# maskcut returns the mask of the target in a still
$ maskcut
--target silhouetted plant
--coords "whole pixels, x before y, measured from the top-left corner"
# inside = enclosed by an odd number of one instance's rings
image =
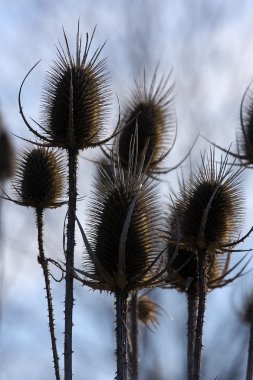
[[[120,165],[114,166],[110,173],[101,166],[100,171],[99,182],[94,184],[94,195],[89,208],[90,239],[88,239],[78,220],[88,255],[85,259],[85,270],[76,270],[76,278],[92,288],[115,293],[117,354],[117,379],[127,379],[127,301],[130,293],[144,288],[158,285],[161,281],[165,271],[162,265],[163,259],[162,241],[158,236],[156,231],[160,226],[161,213],[158,206],[156,185],[142,172],[145,158],[145,149],[140,162],[136,162],[133,154],[129,157],[128,171],[124,171]],[[78,273],[83,274],[84,278],[79,277]]]
[[[60,380],[60,375],[59,360],[54,327],[53,299],[52,298],[49,274],[48,263],[44,253],[43,232],[43,227],[44,223],[43,218],[44,210],[48,208],[55,208],[67,203],[61,200],[65,189],[64,184],[64,161],[62,156],[58,153],[54,153],[51,149],[42,147],[28,149],[23,152],[17,160],[17,166],[12,184],[13,190],[15,195],[13,199],[5,193],[5,198],[19,205],[35,208],[36,222],[38,233],[38,248],[39,250],[38,261],[42,268],[45,282],[46,296],[48,307],[49,324],[53,355],[53,359],[55,370],[55,379]]]
[[[138,128],[137,144],[136,148],[137,156],[140,157],[143,151],[145,145],[148,141],[144,168],[148,162],[148,175],[155,176],[161,174],[165,174],[179,167],[189,155],[192,148],[187,154],[176,166],[168,168],[161,167],[161,163],[171,152],[175,144],[177,135],[177,124],[173,93],[175,85],[169,85],[172,71],[166,76],[165,75],[158,79],[158,65],[157,65],[149,87],[147,83],[146,74],[144,69],[143,79],[135,79],[135,86],[124,106],[122,119],[120,123],[120,132],[115,139],[113,148],[109,151],[102,147],[104,154],[109,158],[114,155],[117,147],[119,160],[122,167],[127,169],[128,162],[131,151],[130,146],[136,132],[136,128]]]
[[[72,380],[72,337],[73,315],[73,282],[72,269],[74,267],[75,223],[77,192],[77,171],[79,150],[85,149],[102,145],[116,135],[116,130],[109,138],[99,139],[103,133],[110,106],[110,87],[109,78],[106,68],[106,59],[98,60],[104,45],[97,48],[91,58],[88,57],[95,30],[95,28],[90,39],[87,33],[83,55],[81,51],[81,37],[79,33],[79,22],[78,24],[75,59],[71,53],[65,32],[63,29],[66,51],[61,45],[57,50],[57,58],[47,75],[43,91],[41,124],[34,122],[40,127],[40,133],[30,126],[23,112],[21,102],[21,93],[25,80],[36,65],[28,72],[21,85],[19,93],[19,104],[21,116],[31,132],[42,141],[44,146],[51,146],[66,149],[68,154],[68,192],[69,198],[68,205],[67,242],[65,255],[66,259],[66,284],[65,307],[65,341],[64,346],[65,380]]]
[[[181,182],[180,190],[171,207],[171,215],[169,219],[169,230],[170,234],[168,251],[169,263],[169,281],[177,288],[188,293],[188,380],[196,380],[200,378],[200,363],[204,317],[207,289],[223,286],[242,274],[242,269],[234,277],[226,280],[226,276],[232,271],[228,268],[231,251],[242,239],[234,240],[239,233],[243,216],[242,195],[238,178],[242,170],[233,171],[231,166],[227,167],[227,157],[222,161],[219,170],[214,160],[214,152],[210,152],[210,157],[202,156],[202,163],[197,172],[192,174],[188,182]],[[228,252],[226,259],[222,263],[219,255]]]

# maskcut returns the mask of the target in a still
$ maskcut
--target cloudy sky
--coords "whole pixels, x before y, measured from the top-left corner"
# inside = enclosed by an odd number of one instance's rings
[[[133,80],[146,69],[148,80],[152,77],[156,64],[160,61],[159,72],[167,74],[173,68],[172,79],[175,83],[175,102],[178,124],[178,137],[170,158],[172,165],[182,158],[198,132],[226,148],[234,142],[239,126],[239,109],[244,90],[253,78],[253,1],[218,0],[208,1],[198,0],[193,3],[186,0],[171,1],[163,0],[87,0],[83,1],[15,0],[0,0],[0,107],[4,123],[9,132],[27,138],[31,138],[19,114],[17,98],[19,87],[25,75],[36,62],[41,59],[40,63],[31,74],[23,89],[23,104],[26,115],[37,119],[41,116],[39,107],[42,87],[46,72],[55,58],[59,41],[63,42],[62,27],[66,30],[72,49],[74,47],[78,18],[83,36],[97,25],[93,45],[94,49],[106,40],[103,56],[107,56],[113,89],[122,105],[133,85]],[[47,318],[42,275],[36,259],[37,249],[35,224],[32,211],[4,203],[2,212],[3,236],[1,244],[1,264],[4,269],[3,307],[0,330],[0,380],[16,380],[53,378]],[[76,285],[74,376],[76,380],[108,380],[114,377],[113,299],[109,296],[93,293]],[[143,338],[147,339],[146,359],[149,356],[149,364],[145,363],[145,372],[159,365],[160,378],[182,380],[185,366],[185,329],[186,307],[184,297],[172,293],[155,291],[155,295],[165,311],[161,317],[161,326],[156,334],[143,332]],[[210,294],[210,302],[208,307],[205,337],[206,351],[213,348],[213,337],[221,326],[225,337],[233,333],[235,327],[228,327],[222,322],[229,316],[232,326],[236,326],[237,310],[250,282],[249,278],[236,286]],[[62,231],[65,209],[46,213],[46,248],[55,258],[62,255]],[[86,198],[77,211],[83,216],[93,173],[93,165],[84,160],[80,160],[79,191]],[[63,303],[64,297],[63,282],[54,285],[56,308],[57,330],[61,351],[63,346]],[[248,171],[243,174],[246,213],[244,231],[250,227],[253,208],[251,190],[253,185],[252,174]],[[217,354],[213,360],[218,362],[206,364],[206,371],[215,366],[215,372],[209,372],[212,379],[224,370]],[[192,154],[193,165],[198,162],[199,154],[209,145],[200,138]],[[228,344],[224,349],[231,348],[232,357],[243,340],[246,330],[241,326],[242,338],[238,338],[234,347]],[[165,186],[166,190],[176,187],[176,174],[172,174]],[[25,142],[13,137],[12,142],[18,150],[25,146]],[[116,124],[117,109],[113,109],[109,126]],[[81,263],[82,243],[77,248],[77,262]],[[246,243],[247,247],[253,246],[252,238]],[[164,355],[164,347],[168,347],[168,354]],[[100,154],[92,151],[92,157]]]

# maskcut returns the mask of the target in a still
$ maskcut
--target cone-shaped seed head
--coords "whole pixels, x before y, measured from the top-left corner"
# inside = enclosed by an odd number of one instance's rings
[[[96,51],[89,61],[87,59],[91,41],[87,41],[83,57],[81,58],[81,40],[78,33],[77,40],[77,45],[76,60],[73,59],[70,53],[66,35],[65,39],[67,47],[66,52],[63,49],[58,51],[58,59],[48,74],[44,88],[42,108],[42,123],[45,127],[46,134],[52,141],[53,145],[65,148],[83,149],[92,146],[97,143],[101,135],[109,109],[110,99],[109,78],[105,65],[105,60],[97,61],[100,51]]]
[[[98,261],[102,267],[110,275],[113,280],[113,284],[109,284],[107,290],[114,291],[121,287],[127,287],[128,290],[141,288],[157,267],[157,264],[152,265],[159,253],[160,247],[157,236],[155,232],[159,222],[159,212],[157,208],[157,194],[151,182],[139,177],[129,171],[126,175],[120,168],[114,168],[109,175],[101,167],[101,174],[95,188],[94,198],[91,203],[90,208],[91,244]],[[97,269],[91,266],[91,270],[94,274],[99,276]],[[126,233],[124,244],[122,245],[122,238],[124,228]],[[128,217],[129,224],[127,228],[125,223]],[[134,207],[130,218],[130,208]]]
[[[243,213],[242,196],[239,185],[238,176],[241,170],[234,173],[232,167],[226,168],[226,161],[222,163],[218,171],[215,164],[213,155],[212,153],[210,158],[207,157],[207,165],[202,158],[202,165],[195,176],[194,174],[185,185],[181,186],[181,190],[173,207],[172,215],[170,225],[171,231],[177,224],[177,229],[180,236],[180,240],[186,249],[197,250],[202,249],[209,250],[221,249],[221,247],[231,241],[239,231],[241,225]]]
[[[52,150],[40,147],[28,150],[23,153],[18,161],[17,170],[13,184],[14,189],[18,197],[18,201],[23,203],[24,205],[39,208],[48,208],[57,207],[57,203],[60,202],[64,189],[64,181],[63,177],[64,171],[64,167],[62,157],[58,154],[54,153]]]
[[[253,96],[252,91],[249,86],[246,90],[243,97],[241,105],[241,130],[238,134],[237,138],[238,150],[240,155],[244,156],[247,161],[252,164],[253,162]]]
[[[176,122],[173,101],[171,96],[174,86],[168,86],[168,82],[170,75],[166,78],[162,78],[157,85],[156,78],[157,70],[156,70],[149,89],[147,90],[145,80],[145,73],[143,83],[135,82],[136,87],[125,107],[121,127],[125,127],[119,137],[119,155],[122,165],[127,166],[129,155],[129,149],[131,141],[135,133],[136,126],[138,129],[138,154],[141,154],[148,139],[149,142],[145,159],[145,164],[151,160],[150,169],[157,165],[162,156],[171,146],[175,134]]]

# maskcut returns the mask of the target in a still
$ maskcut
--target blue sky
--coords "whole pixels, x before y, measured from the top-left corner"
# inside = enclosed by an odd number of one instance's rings
[[[74,46],[78,17],[83,36],[97,25],[93,48],[107,40],[103,55],[108,57],[108,68],[111,74],[113,88],[122,104],[132,88],[134,76],[142,74],[144,66],[150,78],[156,65],[160,60],[160,73],[168,73],[173,66],[173,79],[176,84],[176,107],[178,122],[178,138],[170,160],[175,164],[185,153],[198,132],[226,148],[234,141],[239,125],[239,107],[244,90],[253,78],[253,5],[251,1],[196,1],[190,4],[187,0],[173,1],[144,1],[90,0],[82,1],[16,0],[12,1],[0,0],[0,107],[6,127],[10,132],[27,138],[31,137],[19,116],[17,99],[19,86],[29,69],[41,58],[41,62],[28,79],[23,91],[23,103],[26,114],[38,120],[41,91],[46,72],[55,56],[55,47],[63,38],[62,27],[64,26],[71,45]],[[37,245],[35,238],[35,228],[32,211],[5,203],[3,207],[5,263],[4,311],[0,337],[0,380],[45,379],[45,372],[53,374],[51,362],[42,275],[36,259]],[[97,294],[82,288],[78,285],[76,291],[75,334],[75,351],[74,372],[76,380],[111,380],[114,374],[113,299],[109,296]],[[159,365],[165,376],[169,370],[175,380],[181,380],[183,365],[179,368],[172,363],[184,362],[184,328],[186,307],[183,296],[176,296],[175,292],[164,295],[157,292],[157,297],[173,320],[164,315],[161,319],[161,325],[154,348],[153,365]],[[211,294],[205,338],[206,346],[210,342],[216,325],[230,313],[231,293],[240,299],[240,286]],[[46,247],[49,251],[53,249],[55,257],[61,257],[64,210],[47,213]],[[86,197],[79,210],[83,216],[93,171],[93,165],[81,160],[79,180],[80,193]],[[63,311],[63,284],[54,284],[56,306],[57,326],[60,343],[62,349]],[[251,192],[253,184],[251,172],[243,174],[246,197],[246,215],[244,231],[250,227],[253,208]],[[198,162],[199,154],[208,144],[200,138],[193,152],[193,163]],[[164,190],[176,187],[176,174],[172,174]],[[81,263],[82,245],[80,242],[77,249],[77,263]],[[13,142],[18,150],[26,144],[13,137]],[[182,343],[177,344],[179,331],[183,332]],[[164,345],[168,345],[169,361],[164,352]],[[112,115],[111,124],[115,123],[117,109]],[[252,237],[246,246],[253,245]],[[219,310],[219,316],[211,310]],[[92,157],[99,153],[92,152]]]

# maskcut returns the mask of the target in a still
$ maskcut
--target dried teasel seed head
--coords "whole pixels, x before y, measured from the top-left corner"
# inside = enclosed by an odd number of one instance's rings
[[[17,162],[17,169],[13,183],[13,187],[16,194],[18,202],[26,206],[30,206],[36,208],[54,208],[61,204],[61,199],[64,189],[64,165],[62,156],[48,148],[39,147],[30,149],[23,152]]]
[[[152,286],[152,277],[158,275],[158,257],[161,252],[161,248],[156,231],[161,218],[157,200],[157,189],[155,185],[141,174],[141,167],[138,172],[134,168],[125,172],[119,167],[115,166],[109,173],[101,167],[101,173],[98,181],[95,185],[95,192],[89,208],[89,222],[91,229],[90,243],[95,256],[102,271],[91,263],[89,258],[86,264],[90,264],[90,273],[100,281],[102,290],[116,291],[124,287],[127,291],[140,289],[146,286]]]
[[[137,298],[137,304],[138,320],[147,326],[153,325],[155,327],[159,325],[158,317],[159,313],[159,305],[153,301],[147,296],[144,295]]]
[[[166,77],[162,77],[157,83],[157,67],[155,71],[149,88],[147,88],[145,72],[142,83],[141,80],[135,81],[135,87],[125,108],[123,115],[121,126],[123,129],[116,142],[119,147],[119,157],[122,165],[127,166],[129,158],[131,141],[134,137],[136,128],[138,129],[138,139],[137,148],[139,157],[143,151],[145,145],[148,140],[148,145],[145,160],[145,164],[150,162],[149,169],[151,170],[158,165],[167,154],[169,149],[172,147],[176,129],[176,121],[172,95],[174,85],[168,86],[171,73]]]
[[[253,164],[253,96],[251,88],[252,82],[247,88],[243,96],[241,104],[240,114],[241,130],[237,136],[237,144],[239,156],[249,164]]]
[[[243,215],[243,198],[238,177],[241,173],[241,169],[234,172],[231,166],[227,167],[227,157],[221,164],[218,170],[214,160],[214,152],[211,151],[210,157],[207,157],[207,163],[205,163],[205,157],[202,155],[202,164],[198,169],[197,173],[192,175],[188,182],[181,186],[180,192],[173,206],[172,215],[170,219],[170,230],[173,235],[179,237],[180,241],[187,250],[195,250],[204,249],[208,251],[214,251],[227,244],[236,237],[239,232]]]
[[[91,44],[94,34],[89,39],[87,34],[86,44],[83,55],[81,57],[81,38],[79,35],[79,24],[76,43],[76,60],[72,57],[67,39],[64,31],[66,50],[65,52],[61,45],[57,52],[58,56],[47,76],[44,88],[42,102],[42,125],[47,136],[54,146],[70,149],[83,149],[95,146],[99,143],[99,139],[105,123],[109,109],[111,92],[109,88],[109,76],[106,70],[106,59],[98,60],[102,48],[98,48],[90,59],[88,59]]]

